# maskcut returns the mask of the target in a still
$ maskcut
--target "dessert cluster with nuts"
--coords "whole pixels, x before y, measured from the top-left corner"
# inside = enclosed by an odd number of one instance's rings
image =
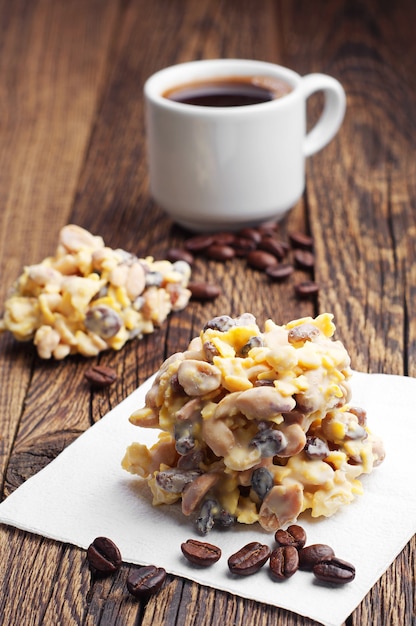
[[[107,349],[119,350],[130,340],[153,332],[156,327],[162,324],[171,312],[183,309],[189,301],[191,293],[187,286],[191,273],[190,265],[184,261],[155,260],[150,256],[142,259],[122,249],[112,249],[104,245],[103,239],[76,225],[67,225],[61,230],[55,255],[35,265],[26,266],[22,274],[15,283],[6,301],[4,315],[0,322],[0,331],[10,331],[16,339],[23,341],[33,341],[41,358],[63,359],[70,354],[79,353],[90,358]]]
[[[194,518],[197,529],[204,535],[215,525],[231,526],[235,521],[248,524],[258,522],[265,530],[274,531],[297,518],[307,508],[313,516],[330,516],[363,491],[358,476],[372,471],[384,458],[383,443],[367,428],[365,411],[350,404],[350,358],[342,343],[333,339],[335,328],[330,314],[298,319],[280,327],[268,319],[262,332],[251,314],[246,313],[234,319],[225,315],[210,320],[184,353],[174,354],[163,363],[145,400],[145,407],[137,410],[129,419],[135,425],[161,429],[158,441],[149,449],[138,441],[130,445],[121,464],[125,469],[146,479],[153,494],[153,504],[171,504],[180,500],[183,514]]]

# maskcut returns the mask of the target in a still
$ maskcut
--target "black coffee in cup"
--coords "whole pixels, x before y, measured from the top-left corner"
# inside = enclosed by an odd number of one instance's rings
[[[167,99],[186,104],[210,107],[238,107],[263,103],[280,98],[291,92],[293,88],[287,82],[273,77],[251,76],[228,76],[195,81],[176,86],[165,91],[162,95]]]

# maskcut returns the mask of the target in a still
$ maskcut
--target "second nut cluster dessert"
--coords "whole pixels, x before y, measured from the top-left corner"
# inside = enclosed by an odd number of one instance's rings
[[[138,442],[130,445],[121,464],[125,469],[146,479],[153,494],[153,505],[181,503],[183,515],[193,518],[199,532],[205,534],[216,524],[229,527],[236,522],[250,524],[258,522],[266,531],[275,531],[309,508],[313,517],[330,516],[363,492],[358,476],[372,471],[384,458],[383,444],[367,427],[365,410],[351,405],[350,376],[350,358],[342,343],[333,339],[335,328],[330,313],[299,319],[280,326],[268,319],[262,333],[253,315],[246,313],[234,319],[225,315],[210,320],[184,353],[175,353],[163,363],[145,400],[145,407],[135,411],[129,420],[135,425],[161,429],[159,439],[150,449]]]
[[[103,239],[76,225],[70,224],[61,229],[55,255],[44,259],[40,263],[26,266],[21,276],[16,280],[6,301],[4,317],[0,321],[0,331],[10,331],[18,341],[33,341],[40,358],[61,360],[71,354],[77,353],[87,357],[95,356],[108,349],[119,350],[130,340],[151,333],[164,322],[171,312],[182,310],[188,303],[191,293],[187,287],[191,272],[189,264],[183,261],[172,263],[166,260],[157,261],[152,257],[140,258],[122,249],[112,249],[104,244]]]

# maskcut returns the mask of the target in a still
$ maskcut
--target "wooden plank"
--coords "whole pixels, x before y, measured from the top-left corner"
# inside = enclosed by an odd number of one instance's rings
[[[2,303],[13,282],[21,272],[24,264],[36,262],[55,251],[58,229],[67,222],[100,91],[106,56],[117,8],[114,3],[89,2],[86,8],[83,2],[57,4],[46,0],[29,2],[19,0],[13,3],[2,2],[0,9],[3,18],[0,25],[2,41],[0,95],[6,123],[1,128],[0,155],[0,187],[3,193],[0,216],[0,295]],[[8,461],[8,452],[13,444],[23,408],[26,389],[31,379],[30,365],[35,352],[26,346],[19,346],[7,336],[1,336],[0,369],[3,377],[0,389],[0,401],[5,410],[0,417],[0,427],[3,437],[2,474]],[[43,382],[38,377],[39,371],[32,380],[32,397],[51,388],[50,373],[45,365]],[[55,392],[60,400],[55,406],[62,405],[62,394],[56,385]],[[35,410],[39,419],[44,411],[38,411],[36,399]]]
[[[406,244],[400,246],[400,236],[404,237],[403,221],[407,222],[407,233],[412,226],[413,215],[408,211],[411,193],[406,193],[409,183],[415,177],[411,159],[405,157],[415,144],[414,115],[416,96],[414,76],[408,64],[402,65],[401,60],[415,46],[409,29],[402,30],[399,25],[404,12],[410,20],[415,11],[414,4],[407,2],[381,6],[377,3],[351,3],[347,6],[341,2],[334,3],[302,21],[302,3],[293,3],[291,12],[286,13],[285,32],[290,33],[284,47],[289,63],[292,56],[303,72],[324,71],[340,78],[346,90],[348,102],[346,118],[338,138],[324,150],[309,160],[307,196],[311,223],[316,245],[318,279],[326,287],[321,291],[320,308],[335,312],[339,335],[353,355],[353,366],[359,369],[397,373],[408,371],[408,364],[404,362],[406,314],[402,291],[402,284],[410,285],[414,265],[412,256],[405,262],[403,254]],[[307,34],[316,31],[321,39],[307,44]],[[320,206],[332,206],[332,210],[321,214]],[[326,18],[320,28],[313,20],[322,20],[322,15]],[[415,301],[408,286],[408,300]]]

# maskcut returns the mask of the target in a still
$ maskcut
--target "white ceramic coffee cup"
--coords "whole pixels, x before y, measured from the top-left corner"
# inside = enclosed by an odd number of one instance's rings
[[[279,220],[301,198],[305,185],[305,159],[324,147],[336,134],[343,120],[346,104],[345,92],[337,80],[327,75],[316,73],[302,77],[292,70],[270,63],[252,60],[232,59],[218,59],[189,62],[163,69],[152,76],[145,82],[146,123],[151,195],[155,200],[176,222],[189,229],[200,232],[239,228],[271,220]],[[278,77],[290,84],[293,90],[281,98],[255,105],[228,107],[209,107],[186,104],[170,100],[162,95],[170,88],[189,82],[229,76],[254,76]],[[324,95],[324,109],[315,126],[306,133],[306,103],[308,96],[320,90]]]

